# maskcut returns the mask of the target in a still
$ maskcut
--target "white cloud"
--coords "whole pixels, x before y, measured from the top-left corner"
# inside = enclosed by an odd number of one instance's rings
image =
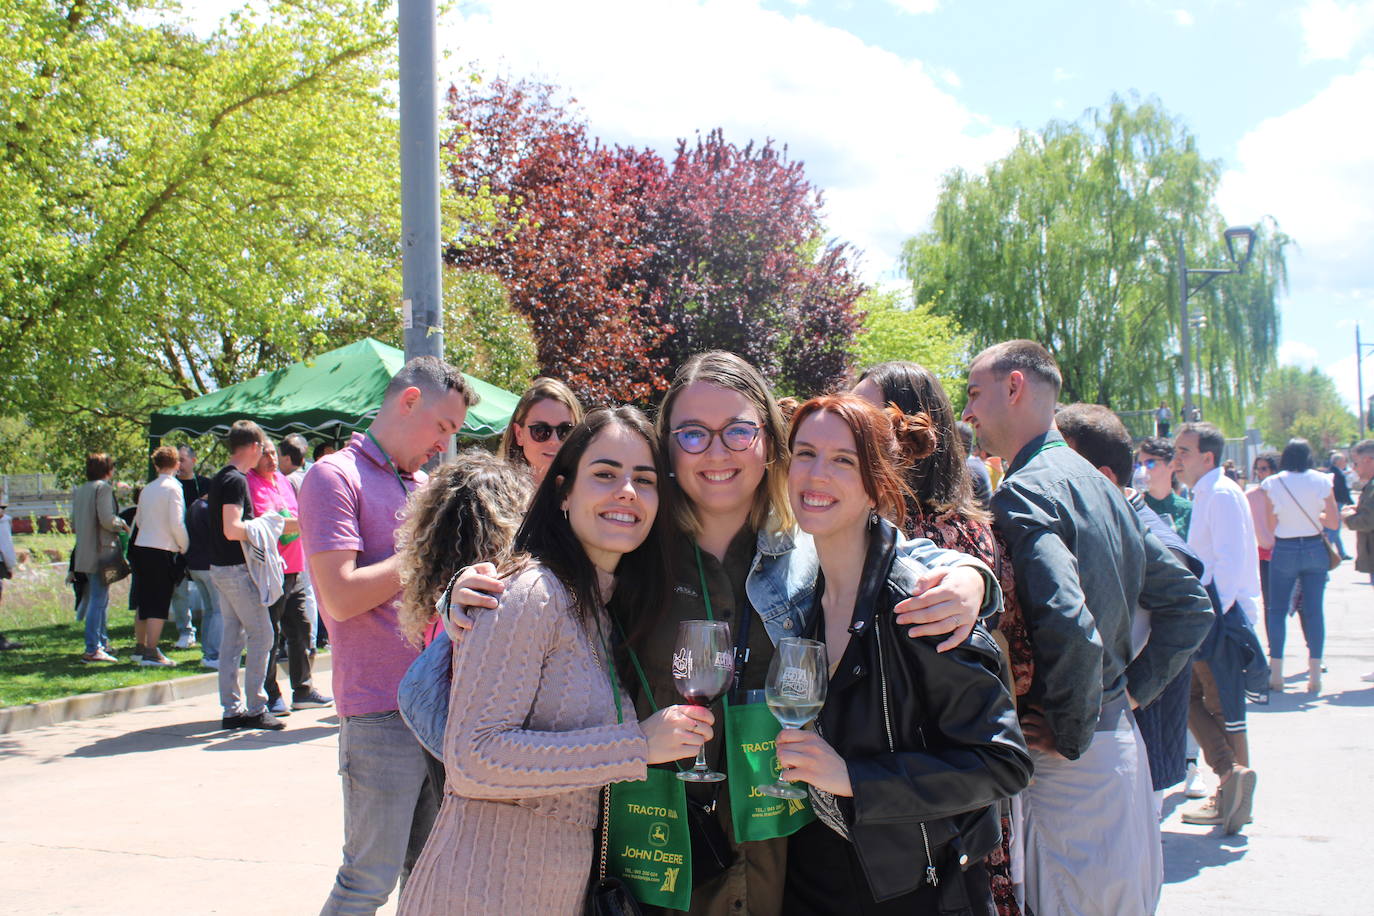
[[[1171,14],[1176,24],[1182,27],[1189,27],[1193,25],[1195,20],[1191,12],[1185,9],[1175,9]]]
[[[1058,82],[1063,82],[1077,79],[1076,74],[1072,73],[1061,67],[1056,67],[1053,72],[1052,77],[1053,81]]]
[[[1353,412],[1357,412],[1359,400],[1359,385],[1356,373],[1356,362],[1352,346],[1351,354],[1324,367],[1323,372],[1333,379],[1338,392],[1346,406]],[[1374,360],[1366,360],[1364,376],[1364,393],[1367,398],[1373,392],[1374,380]]]
[[[1289,340],[1280,345],[1278,349],[1278,360],[1280,364],[1309,368],[1315,365],[1320,355],[1316,348],[1301,341]]]
[[[1374,31],[1374,0],[1352,0],[1348,3],[1337,0],[1309,0],[1299,13],[1299,17],[1304,39],[1304,48],[1307,58],[1316,60],[1349,58],[1368,33]]]
[[[902,12],[910,14],[927,14],[935,12],[939,6],[939,0],[887,0],[890,4]]]
[[[475,57],[477,68],[545,79],[567,89],[580,102],[594,134],[612,142],[650,146],[668,154],[677,140],[719,126],[735,142],[773,138],[806,164],[808,177],[825,191],[827,228],[865,251],[864,271],[872,279],[895,264],[902,240],[927,225],[944,171],[956,166],[976,168],[1006,153],[1014,141],[1014,131],[992,125],[968,110],[939,85],[926,65],[867,44],[852,34],[805,16],[762,9],[759,0],[598,0],[575,4],[555,0],[502,0],[455,17],[440,40],[458,62]]]

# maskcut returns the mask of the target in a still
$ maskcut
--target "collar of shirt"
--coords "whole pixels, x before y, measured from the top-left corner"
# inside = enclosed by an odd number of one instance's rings
[[[1030,462],[1039,452],[1042,448],[1052,442],[1064,442],[1063,436],[1057,429],[1052,427],[1044,433],[1033,438],[1017,453],[1003,478],[1009,477]]]
[[[1219,479],[1222,475],[1222,469],[1217,467],[1203,475],[1192,489],[1195,502],[1198,497],[1209,494],[1215,489]]]
[[[414,474],[401,469],[385,455],[373,440],[364,433],[354,432],[349,444],[380,469],[390,474],[394,471],[404,480],[415,482]]]

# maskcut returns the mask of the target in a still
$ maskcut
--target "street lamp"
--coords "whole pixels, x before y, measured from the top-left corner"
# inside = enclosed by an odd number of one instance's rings
[[[1360,329],[1357,322],[1355,329],[1356,351],[1357,395],[1359,415],[1359,421],[1358,436],[1363,437],[1369,425],[1371,418],[1367,410],[1374,410],[1374,406],[1367,406],[1364,397],[1362,370],[1362,365],[1366,350],[1374,350],[1374,343],[1362,343],[1360,337]]]
[[[1227,268],[1188,268],[1182,233],[1177,241],[1182,369],[1183,373],[1183,422],[1191,419],[1192,407],[1191,331],[1194,323],[1188,307],[1190,296],[1204,288],[1218,277],[1243,272],[1252,257],[1256,233],[1250,226],[1234,226],[1226,229],[1223,235],[1233,267]],[[1200,324],[1205,326],[1205,319]]]

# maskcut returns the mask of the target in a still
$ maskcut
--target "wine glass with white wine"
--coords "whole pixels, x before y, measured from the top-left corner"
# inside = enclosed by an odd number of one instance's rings
[[[780,640],[770,666],[765,687],[765,698],[770,710],[783,727],[801,729],[818,716],[825,701],[829,676],[827,653],[824,643],[808,639],[789,637]],[[807,797],[807,790],[786,780],[780,774],[775,782],[759,787],[759,791],[774,797],[798,799]]]

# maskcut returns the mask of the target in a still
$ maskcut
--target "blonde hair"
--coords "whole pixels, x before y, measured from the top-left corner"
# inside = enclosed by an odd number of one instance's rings
[[[486,560],[502,565],[507,559],[533,490],[530,475],[478,447],[461,451],[455,460],[440,467],[426,485],[412,494],[403,523],[396,535],[402,593],[398,614],[400,633],[411,644],[422,647],[424,630],[435,616],[435,603],[458,568]]]
[[[795,525],[788,494],[787,473],[788,455],[787,428],[777,402],[764,378],[755,367],[737,355],[724,351],[708,351],[693,356],[679,369],[660,405],[656,420],[656,432],[672,467],[671,416],[675,401],[687,387],[696,382],[702,382],[741,394],[754,406],[760,416],[765,448],[765,473],[763,482],[756,492],[748,523],[755,530],[790,531]],[[683,494],[674,500],[673,519],[679,529],[695,537],[700,533],[701,525],[692,501]],[[681,488],[675,477],[674,485]]]
[[[571,421],[575,427],[583,418],[583,408],[571,389],[563,381],[550,377],[537,377],[518,401],[510,421],[502,434],[496,453],[500,458],[517,465],[528,465],[527,459],[515,439],[515,426],[522,425],[532,406],[544,400],[553,400],[567,407],[572,417]]]

